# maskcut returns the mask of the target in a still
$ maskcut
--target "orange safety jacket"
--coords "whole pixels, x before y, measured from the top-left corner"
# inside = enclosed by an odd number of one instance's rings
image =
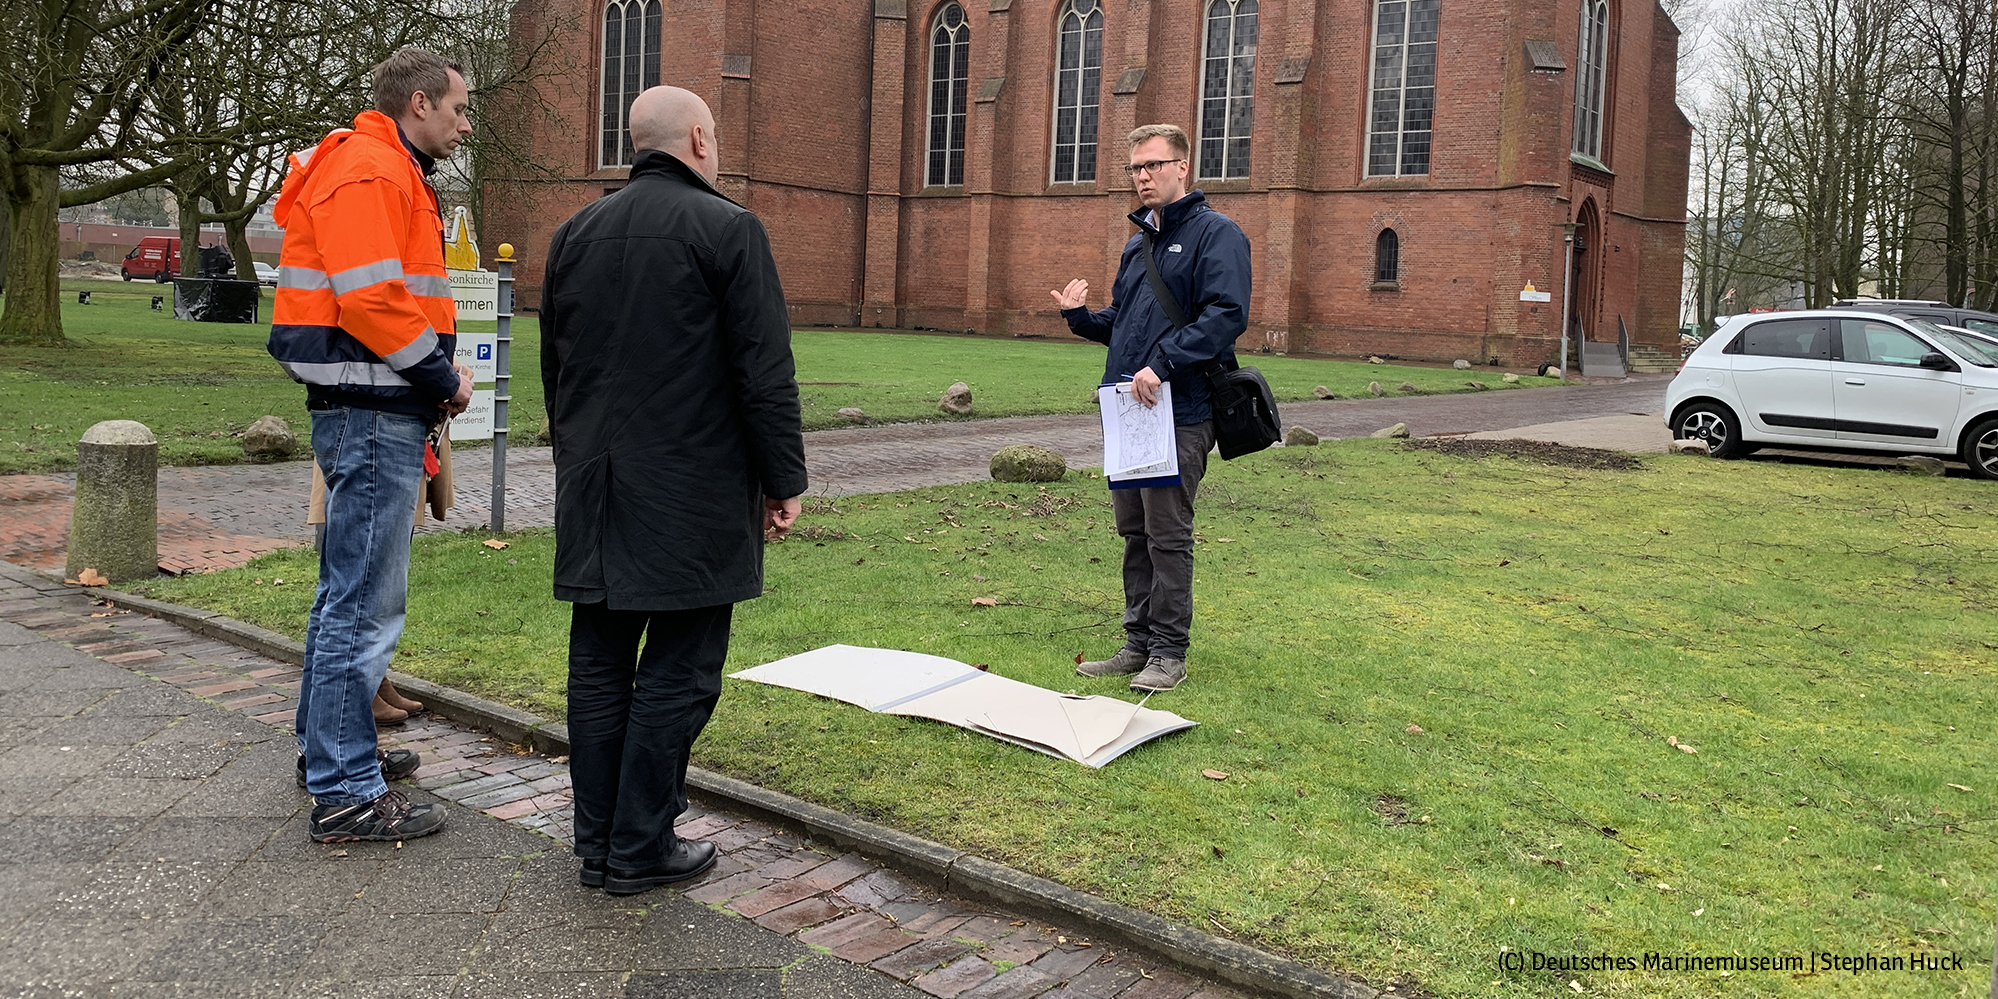
[[[455,394],[459,379],[454,367],[455,307],[444,263],[443,228],[438,198],[424,176],[435,163],[407,143],[393,119],[372,109],[357,116],[353,129],[337,129],[314,148],[294,154],[273,213],[277,224],[285,228],[268,350],[294,379],[308,386],[308,404],[314,408],[350,406],[442,419],[438,404]]]

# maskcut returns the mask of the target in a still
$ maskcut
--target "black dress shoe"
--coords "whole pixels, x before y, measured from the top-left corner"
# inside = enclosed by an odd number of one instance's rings
[[[671,856],[664,865],[640,871],[627,871],[615,868],[607,868],[604,886],[607,893],[614,895],[630,895],[645,892],[665,884],[694,878],[708,871],[716,862],[717,850],[713,843],[680,840]]]
[[[599,888],[603,887],[605,883],[607,867],[607,861],[603,859],[596,859],[584,858],[581,862],[581,867],[579,879],[581,884],[586,887]]]

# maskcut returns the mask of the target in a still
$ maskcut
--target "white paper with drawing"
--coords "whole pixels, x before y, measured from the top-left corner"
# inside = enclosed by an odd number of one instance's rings
[[[733,678],[800,690],[851,703],[874,712],[926,718],[950,724],[1096,769],[1142,743],[1197,724],[1168,711],[1149,709],[1114,697],[1064,694],[980,670],[955,660],[904,651],[832,645],[731,674]]]
[[[1104,434],[1104,470],[1109,479],[1160,478],[1178,475],[1177,444],[1170,383],[1161,383],[1157,405],[1148,407],[1133,394],[1131,383],[1101,386],[1098,391]]]

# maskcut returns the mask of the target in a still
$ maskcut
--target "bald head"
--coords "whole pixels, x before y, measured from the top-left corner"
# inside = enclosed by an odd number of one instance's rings
[[[705,101],[693,92],[678,87],[662,86],[646,90],[636,98],[629,111],[629,124],[633,145],[636,149],[655,149],[677,156],[713,184],[718,173],[718,152],[715,139],[715,122],[711,111]]]

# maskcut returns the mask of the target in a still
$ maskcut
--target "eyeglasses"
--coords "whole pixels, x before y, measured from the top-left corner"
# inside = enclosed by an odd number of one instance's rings
[[[1170,164],[1184,162],[1183,158],[1155,160],[1130,165],[1125,168],[1127,174],[1134,177],[1140,173],[1156,174],[1164,167]]]

